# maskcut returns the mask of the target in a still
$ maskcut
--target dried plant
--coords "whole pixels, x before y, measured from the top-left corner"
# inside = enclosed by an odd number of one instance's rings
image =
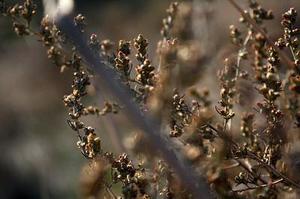
[[[162,20],[161,39],[157,45],[157,54],[159,61],[156,67],[153,57],[149,57],[148,46],[150,41],[140,34],[131,41],[119,40],[117,47],[108,38],[101,41],[95,33],[90,35],[89,40],[85,40],[87,20],[81,13],[70,20],[70,16],[62,16],[55,20],[45,15],[41,20],[39,31],[31,27],[32,20],[37,11],[37,7],[32,0],[27,0],[22,3],[14,4],[8,1],[0,0],[0,10],[2,15],[12,20],[12,26],[15,33],[20,36],[33,36],[45,46],[48,57],[62,72],[69,72],[73,73],[72,91],[63,97],[63,101],[68,110],[69,116],[67,122],[78,138],[77,145],[80,151],[91,163],[89,175],[83,173],[82,180],[83,198],[164,198],[168,199],[177,198],[290,198],[292,194],[298,196],[300,185],[299,180],[294,178],[294,154],[287,148],[294,143],[295,134],[299,133],[300,123],[299,97],[300,91],[300,50],[299,45],[300,27],[297,27],[297,12],[293,7],[282,15],[282,36],[275,41],[271,40],[264,22],[274,18],[272,11],[266,9],[255,0],[248,0],[248,7],[245,11],[233,0],[227,0],[241,14],[240,25],[229,27],[229,38],[237,50],[226,59],[218,74],[220,85],[220,99],[218,104],[213,107],[210,91],[198,83],[202,77],[199,73],[199,65],[203,64],[207,57],[200,55],[201,48],[193,43],[193,36],[188,36],[192,17],[187,10],[192,11],[192,4],[173,2],[167,10],[167,17]],[[133,147],[118,156],[102,146],[98,131],[86,123],[82,118],[89,115],[106,118],[108,114],[122,114],[126,114],[128,120],[135,126],[138,133],[129,137]],[[83,104],[83,99],[90,97],[87,91],[93,81],[103,86],[115,97],[113,101],[106,101],[103,108]],[[256,92],[246,94],[256,96],[256,103],[239,106],[239,96],[246,95],[240,89],[242,81],[247,82]],[[142,154],[143,162],[138,158]]]

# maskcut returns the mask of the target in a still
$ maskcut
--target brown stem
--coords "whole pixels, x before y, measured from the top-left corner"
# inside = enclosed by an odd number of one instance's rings
[[[246,188],[235,190],[232,191],[237,192],[242,192],[255,189],[263,188],[276,185],[277,184],[283,181],[283,179],[279,179],[279,180],[274,181],[271,183],[264,184],[257,186],[249,187],[248,185]]]
[[[276,170],[277,169],[273,167],[273,166],[266,163],[259,157],[253,153],[252,152],[248,152],[248,154],[249,158],[250,158],[257,161],[258,162],[264,167],[271,172],[277,176],[282,178],[285,182],[290,184],[299,189],[300,189],[300,185],[298,183],[291,179],[286,176],[280,172]]]

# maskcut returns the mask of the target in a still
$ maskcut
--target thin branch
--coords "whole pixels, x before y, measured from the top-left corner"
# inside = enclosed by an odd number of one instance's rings
[[[296,182],[293,180],[289,178],[283,174],[281,172],[277,171],[277,169],[270,165],[266,163],[260,158],[258,156],[251,152],[248,152],[248,154],[249,158],[253,159],[260,163],[261,165],[274,174],[279,177],[283,178],[284,181],[290,184],[299,189],[300,189],[300,185]]]
[[[222,168],[223,170],[227,170],[238,167],[239,166],[241,165],[237,162],[235,163],[230,165],[224,166]]]
[[[248,185],[246,188],[235,190],[232,191],[235,192],[242,192],[256,189],[268,187],[273,186],[283,181],[283,179],[279,179],[270,183],[264,184],[257,186],[249,187]]]
[[[252,31],[248,31],[248,33],[243,43],[242,47],[239,51],[237,57],[237,61],[236,70],[235,79],[237,80],[240,73],[240,65],[242,56],[240,55],[246,51],[248,42],[249,42],[252,35]]]
[[[284,182],[289,184],[299,189],[300,189],[300,185],[296,182],[280,172],[276,170],[273,166],[266,163],[259,157],[257,155],[250,151],[246,151],[248,152],[244,155],[247,157],[258,162],[259,163],[266,169],[271,173],[277,176],[282,178]],[[230,144],[232,147],[239,148],[238,144],[229,136],[225,133],[220,131],[209,124],[208,124],[204,126],[206,126],[210,128],[215,131],[220,138],[224,140],[224,142]]]
[[[105,189],[108,194],[109,194],[112,199],[118,199],[118,198],[112,190],[111,187],[111,185],[109,185],[105,184]]]

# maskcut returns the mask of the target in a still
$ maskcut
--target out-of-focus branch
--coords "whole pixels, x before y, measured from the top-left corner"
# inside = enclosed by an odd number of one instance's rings
[[[94,71],[97,76],[96,82],[109,90],[114,97],[120,101],[128,118],[128,120],[143,132],[148,139],[151,146],[159,151],[166,162],[170,165],[181,180],[183,184],[192,194],[194,198],[212,198],[208,184],[201,178],[198,175],[183,159],[178,157],[173,149],[171,149],[170,142],[168,142],[166,138],[163,138],[160,132],[160,122],[157,121],[141,112],[139,108],[133,101],[129,90],[120,81],[117,74],[109,67],[105,65],[99,57],[94,55],[87,45],[87,39],[82,34],[78,28],[73,23],[71,16],[61,16],[57,18],[57,22],[60,28],[73,43],[82,57],[88,64],[90,68]]]

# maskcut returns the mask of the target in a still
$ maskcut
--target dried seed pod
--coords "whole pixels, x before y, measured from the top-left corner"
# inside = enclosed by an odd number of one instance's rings
[[[161,35],[162,35],[164,39],[169,40],[171,37],[171,32],[174,22],[177,13],[178,7],[178,2],[173,2],[173,4],[172,2],[167,10],[166,10],[168,15],[167,17],[163,19],[162,23],[163,23],[161,31]]]
[[[86,20],[85,16],[81,15],[83,14],[79,14],[74,18],[74,22],[77,27],[82,31],[80,32],[84,32],[84,28],[86,27]]]

